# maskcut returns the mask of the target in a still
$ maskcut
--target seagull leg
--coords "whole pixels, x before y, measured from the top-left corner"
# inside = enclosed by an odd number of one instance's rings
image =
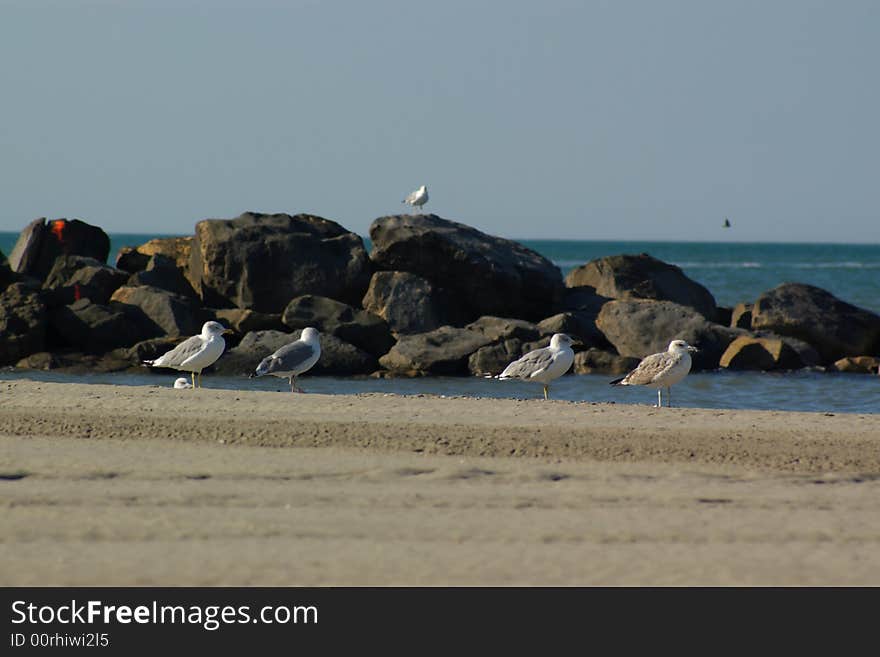
[[[200,370],[198,373],[198,377],[199,388],[203,387],[202,386],[201,381],[201,377],[202,375]]]
[[[294,382],[295,376],[291,375],[289,379],[291,393],[295,392]]]
[[[192,382],[192,388],[195,389],[196,387],[195,372],[191,372]]]
[[[549,399],[549,387],[548,385],[544,385],[543,388],[544,396],[545,400]]]
[[[662,388],[658,388],[658,402],[657,407],[660,408],[662,407]]]

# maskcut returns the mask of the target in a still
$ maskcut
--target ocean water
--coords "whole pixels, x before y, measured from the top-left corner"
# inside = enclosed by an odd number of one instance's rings
[[[564,275],[573,268],[598,257],[624,253],[645,253],[678,266],[690,277],[710,289],[719,305],[732,306],[741,301],[752,302],[759,294],[784,282],[801,282],[816,285],[853,304],[880,313],[880,245],[715,242],[711,243],[681,242],[519,240],[558,265]],[[880,412],[880,376],[813,372],[770,373],[721,371],[691,374],[673,389],[673,403],[678,406],[728,409],[746,408],[753,409],[863,413]],[[399,394],[432,394],[454,396],[540,398],[541,388],[525,382],[489,380],[475,377],[400,379],[305,377],[300,381],[309,391],[329,394],[371,392]],[[609,386],[610,377],[597,375],[565,376],[550,389],[554,398],[577,401],[656,404],[656,391],[647,388]],[[171,385],[175,376],[158,372],[81,375],[77,376],[52,372],[22,372],[6,369],[0,371],[0,379],[23,377],[41,380],[110,383],[125,385]],[[245,378],[205,375],[205,386],[235,389],[286,390],[286,382],[270,378],[251,380]],[[111,264],[121,246],[138,245],[160,234],[111,234]],[[17,240],[17,233],[0,233],[0,250],[8,256]]]

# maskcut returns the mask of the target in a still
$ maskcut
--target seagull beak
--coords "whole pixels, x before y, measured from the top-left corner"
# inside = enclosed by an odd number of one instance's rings
[[[699,352],[699,349],[693,346],[688,346],[688,351],[691,352]]]
[[[223,331],[223,334],[232,334],[236,332],[233,329],[227,328]]]

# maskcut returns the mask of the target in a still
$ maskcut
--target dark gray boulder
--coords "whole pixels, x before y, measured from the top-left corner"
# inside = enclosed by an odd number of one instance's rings
[[[281,319],[281,313],[261,313],[247,309],[231,308],[223,309],[203,309],[208,318],[219,322],[242,336],[249,332],[267,330],[286,331],[287,329]]]
[[[590,348],[584,351],[576,353],[573,368],[574,374],[587,374],[620,375],[628,373],[639,364],[640,358],[622,356],[612,351],[595,348]]]
[[[558,311],[564,292],[560,270],[544,257],[514,241],[488,235],[464,224],[446,220],[432,214],[387,216],[376,219],[369,228],[373,248],[370,257],[378,269],[406,271],[416,274],[451,291],[469,320],[484,314],[538,320]]]
[[[630,299],[610,301],[604,305],[597,319],[597,325],[620,355],[641,359],[650,354],[665,351],[672,340],[681,339],[698,348],[699,352],[692,355],[693,370],[718,368],[721,355],[736,337],[747,334],[744,330],[722,326],[709,321],[693,308],[668,301]]]
[[[753,305],[750,303],[739,303],[732,309],[729,325],[736,328],[750,329],[752,324],[752,311]]]
[[[44,217],[30,223],[21,233],[9,259],[10,265],[13,271],[43,280],[52,268],[57,257],[64,255],[79,255],[93,258],[102,264],[106,263],[110,246],[109,237],[102,229],[77,219],[72,220],[60,219],[47,222]]]
[[[191,251],[190,278],[197,293],[207,306],[247,308],[266,313],[280,313],[292,298],[308,294],[325,296],[358,305],[366,292],[372,271],[362,239],[335,222],[312,215],[264,214],[247,212],[232,220],[211,219],[197,222]]]
[[[176,294],[194,299],[198,298],[195,291],[181,269],[171,257],[161,253],[157,253],[150,257],[143,270],[127,276],[127,285],[133,287],[146,285],[165,290]]]
[[[105,353],[117,348],[130,346],[139,340],[140,330],[122,311],[112,309],[106,306],[93,303],[88,299],[84,298],[69,305],[56,308],[51,311],[49,319],[51,347],[72,348],[93,354]]]
[[[322,335],[330,334],[363,350],[378,357],[388,352],[395,342],[388,325],[382,318],[372,313],[354,308],[349,305],[333,299],[316,295],[304,295],[291,300],[282,313],[282,322],[291,329],[301,329],[311,326],[320,331]]]
[[[755,301],[752,311],[752,329],[768,331],[781,335],[795,337],[812,345],[819,353],[824,364],[829,364],[843,357],[880,353],[880,315],[842,301],[830,293],[818,287],[799,283],[785,283],[764,293]]]
[[[442,375],[463,375],[468,373],[468,362],[470,355],[496,340],[481,331],[445,326],[426,333],[399,336],[398,341],[390,351],[379,359],[379,364],[384,368],[393,372],[417,375],[423,373]]]
[[[872,356],[856,356],[854,357],[845,357],[835,362],[830,369],[833,371],[849,373],[870,374],[877,375],[880,371],[880,357]]]
[[[466,326],[468,330],[476,332],[493,342],[501,340],[518,339],[523,342],[540,340],[542,332],[537,325],[527,321],[518,319],[490,316],[486,315],[479,318]]]
[[[678,266],[668,264],[645,253],[636,255],[629,254],[609,256],[597,259],[570,271],[565,280],[568,287],[592,286],[598,295],[618,299],[636,298],[672,301],[695,309],[710,321],[716,318],[716,305],[714,297],[705,287],[687,277]]]
[[[500,373],[512,362],[520,358],[524,353],[524,342],[517,338],[509,338],[480,348],[468,357],[468,371],[472,374],[479,376],[494,376]]]
[[[50,307],[70,304],[80,299],[87,299],[96,304],[107,304],[113,292],[124,284],[128,278],[128,273],[102,263],[93,258],[75,255],[58,256],[43,283],[44,298]]]
[[[227,350],[214,365],[216,373],[231,375],[248,375],[252,373],[261,360],[283,346],[295,341],[300,337],[301,331],[297,330],[289,333],[280,331],[267,330],[248,332],[236,347]],[[370,374],[379,367],[375,357],[332,335],[322,334],[320,338],[321,348],[321,355],[317,363],[308,371],[307,375],[335,375],[344,376]]]
[[[14,364],[23,358],[31,354],[45,350],[45,342],[48,320],[48,312],[37,286],[28,282],[15,282],[8,285],[0,296],[0,365]]]
[[[110,306],[115,310],[121,310],[138,328],[139,339],[147,339],[152,337],[171,336],[189,336],[200,332],[203,321],[199,307],[192,299],[150,286],[141,286],[135,287],[123,286],[116,290],[110,300]]]
[[[412,273],[400,271],[378,271],[373,274],[367,291],[361,303],[364,309],[384,319],[395,333],[407,334],[426,332],[444,325],[459,326],[467,321],[466,314],[449,291],[437,287],[425,278]]]
[[[537,324],[539,331],[543,334],[565,333],[571,337],[583,347],[593,347],[604,349],[610,347],[610,343],[597,327],[595,321],[596,315],[588,311],[568,311],[546,318]]]

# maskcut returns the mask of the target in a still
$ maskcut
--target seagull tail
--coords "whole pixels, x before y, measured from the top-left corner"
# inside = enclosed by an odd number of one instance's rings
[[[622,378],[619,378],[609,382],[610,385],[620,385],[623,381],[625,377],[620,377]]]

